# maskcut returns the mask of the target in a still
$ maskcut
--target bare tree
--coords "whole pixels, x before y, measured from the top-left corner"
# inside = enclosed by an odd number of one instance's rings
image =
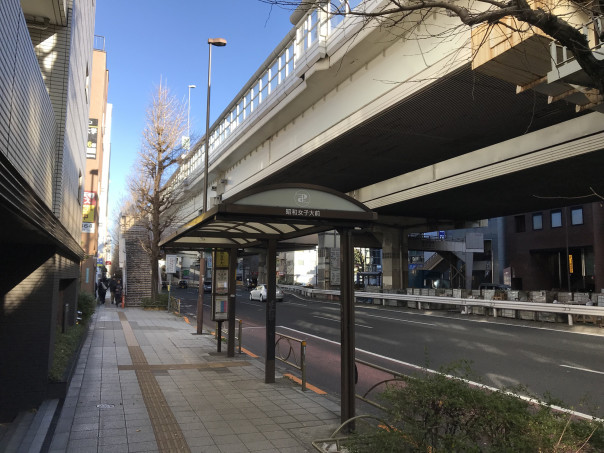
[[[184,151],[181,144],[181,138],[187,132],[187,112],[184,104],[171,95],[168,89],[160,83],[146,112],[146,125],[143,132],[142,143],[135,166],[135,175],[128,183],[138,222],[144,224],[148,231],[148,236],[141,245],[148,255],[151,272],[151,297],[155,301],[158,290],[158,262],[161,254],[159,243],[163,233],[176,223],[178,212],[175,208],[179,198],[178,185],[168,184],[169,179],[180,163]]]
[[[383,2],[383,6],[370,11],[362,8],[349,9],[345,0],[258,0],[270,5],[299,10],[317,8],[335,15],[346,15],[359,16],[382,27],[402,27],[407,22],[418,24],[430,15],[441,12],[451,16],[457,16],[464,26],[473,26],[484,24],[506,28],[513,32],[527,33],[527,26],[539,30],[567,48],[590,79],[590,87],[604,95],[604,55],[601,50],[592,48],[587,37],[574,22],[578,13],[589,18],[601,16],[604,11],[604,3],[600,0],[546,0],[542,1],[514,0],[476,0],[472,1],[450,0],[388,0]],[[604,38],[604,31],[595,27],[596,42],[602,42]],[[504,20],[511,18],[515,20]]]

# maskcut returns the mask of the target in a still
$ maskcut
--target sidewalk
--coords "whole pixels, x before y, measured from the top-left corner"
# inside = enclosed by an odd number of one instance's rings
[[[329,437],[339,424],[339,401],[308,391],[304,392],[289,380],[277,374],[275,384],[264,384],[264,362],[240,353],[228,359],[225,352],[217,354],[215,341],[211,335],[195,335],[196,329],[182,318],[161,311],[147,311],[135,308],[117,309],[108,303],[99,307],[95,314],[51,442],[49,452],[221,452],[302,452],[315,451],[311,444],[313,440]]]

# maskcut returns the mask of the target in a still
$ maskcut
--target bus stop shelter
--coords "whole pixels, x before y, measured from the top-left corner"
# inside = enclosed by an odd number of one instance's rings
[[[359,202],[344,194],[324,187],[304,184],[282,184],[247,190],[215,206],[187,223],[159,244],[165,250],[182,251],[186,250],[227,249],[231,251],[230,256],[233,277],[228,296],[228,356],[234,356],[235,306],[235,272],[237,252],[249,249],[265,248],[267,256],[267,283],[265,367],[265,383],[275,383],[276,297],[276,255],[278,250],[296,250],[296,239],[326,231],[337,230],[340,236],[341,328],[341,418],[343,422],[355,415],[355,390],[354,271],[353,235],[366,229],[377,219],[377,215]],[[203,291],[199,291],[198,307],[202,304]]]

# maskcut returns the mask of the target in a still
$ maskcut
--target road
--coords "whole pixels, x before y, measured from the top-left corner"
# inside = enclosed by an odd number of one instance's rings
[[[594,328],[592,333],[581,333],[541,323],[518,323],[513,320],[495,320],[477,316],[451,317],[446,314],[428,314],[417,311],[358,304],[355,317],[357,358],[406,374],[413,373],[419,366],[436,370],[457,361],[466,360],[471,362],[471,369],[478,377],[469,378],[497,388],[524,385],[529,393],[541,398],[546,392],[565,402],[577,411],[604,417],[604,392],[600,389],[604,378],[604,333]],[[339,304],[286,294],[285,301],[277,303],[277,332],[307,340],[307,379],[311,384],[333,394],[339,394],[340,382],[340,340]],[[249,293],[241,288],[237,293],[237,317],[243,321],[243,347],[260,356],[264,355],[265,303],[248,300]],[[181,290],[173,295],[182,298],[182,312],[196,313],[197,290]],[[380,375],[360,365],[358,392],[370,387]],[[204,307],[205,319],[209,321],[209,307]],[[204,305],[210,305],[208,294]],[[581,405],[585,400],[590,406]]]

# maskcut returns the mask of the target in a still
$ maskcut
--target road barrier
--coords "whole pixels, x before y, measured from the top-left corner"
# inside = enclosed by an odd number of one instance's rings
[[[479,307],[484,309],[486,315],[490,309],[493,317],[501,316],[503,310],[512,310],[530,312],[550,313],[568,315],[568,324],[573,326],[573,319],[577,318],[583,321],[587,320],[602,326],[604,315],[604,307],[575,304],[559,303],[548,303],[496,300],[490,300],[442,296],[434,296],[357,291],[354,293],[355,299],[369,299],[387,305],[386,301],[395,302],[397,307],[399,302],[406,303],[408,308],[430,309],[432,304],[457,306],[461,308],[461,313],[469,313],[469,307]],[[324,296],[331,298],[340,299],[340,290],[329,290],[315,289],[293,285],[280,285],[282,288],[311,297]]]
[[[282,334],[276,333],[277,338],[275,346],[276,348],[276,359],[293,367],[301,371],[302,390],[306,392],[306,370],[305,359],[306,341]],[[299,343],[300,347],[300,352],[299,357],[296,356],[296,352],[292,343]],[[293,361],[289,360],[292,357]]]

